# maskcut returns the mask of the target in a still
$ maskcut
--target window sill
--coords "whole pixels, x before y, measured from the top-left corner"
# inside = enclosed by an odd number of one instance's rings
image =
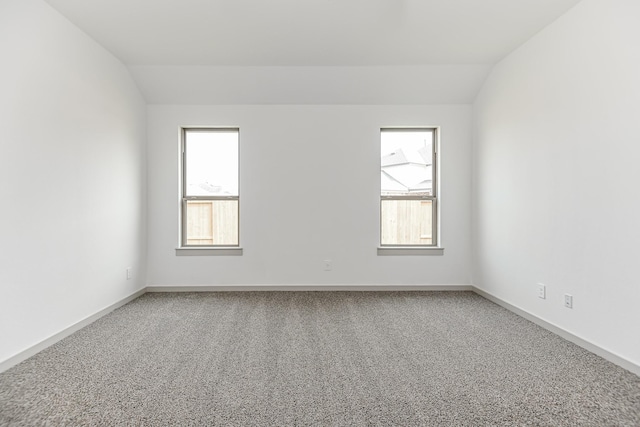
[[[428,247],[406,246],[386,246],[382,247],[377,247],[377,255],[380,256],[444,256],[444,248],[440,247]]]
[[[181,248],[175,248],[176,256],[243,256],[243,248],[239,247],[183,247]]]

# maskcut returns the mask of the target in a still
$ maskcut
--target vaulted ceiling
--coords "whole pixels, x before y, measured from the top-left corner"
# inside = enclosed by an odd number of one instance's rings
[[[197,96],[197,85],[214,84],[216,79],[229,77],[232,89],[256,78],[264,80],[265,84],[285,84],[298,77],[301,86],[323,82],[321,67],[327,67],[339,84],[371,79],[372,86],[385,81],[385,75],[404,80],[408,86],[420,85],[421,77],[412,78],[410,69],[425,71],[425,76],[442,80],[443,86],[452,90],[452,96],[439,96],[436,86],[423,88],[423,95],[433,94],[429,102],[465,102],[472,98],[491,66],[560,16],[581,0],[45,0],[128,66],[149,102],[207,103],[211,96],[226,97],[225,102],[243,102],[252,100],[226,96],[223,85],[207,95]],[[363,93],[356,97],[355,102],[383,101],[390,98],[368,99]],[[308,101],[323,101],[309,92]],[[195,92],[183,99],[169,92],[180,94]],[[279,101],[272,96],[264,96],[264,102]],[[464,94],[456,93],[456,88],[463,88]],[[407,70],[410,77],[402,77]]]

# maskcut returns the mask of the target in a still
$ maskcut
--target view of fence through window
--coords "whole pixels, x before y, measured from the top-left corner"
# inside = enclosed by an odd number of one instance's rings
[[[192,246],[237,246],[239,242],[239,230],[238,151],[238,129],[184,129],[183,161],[183,245]]]
[[[435,160],[434,143],[435,129],[381,129],[381,203],[380,208],[381,216],[381,245],[434,245],[435,228],[434,217],[436,202],[434,187],[434,166]]]

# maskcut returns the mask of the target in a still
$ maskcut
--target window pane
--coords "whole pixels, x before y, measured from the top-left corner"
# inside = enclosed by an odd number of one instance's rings
[[[433,169],[433,130],[399,130],[387,129],[381,131],[381,195],[433,195],[432,187]]]
[[[186,210],[186,245],[238,245],[238,208],[239,204],[238,200],[195,200],[193,201],[187,201]]]
[[[432,228],[433,212],[433,202],[429,200],[381,200],[381,245],[429,245],[433,244]]]
[[[234,130],[215,131],[199,130],[187,130],[185,137],[186,173],[186,196],[213,196],[238,195],[238,132]]]

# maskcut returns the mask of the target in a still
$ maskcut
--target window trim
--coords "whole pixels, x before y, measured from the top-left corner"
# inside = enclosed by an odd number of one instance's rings
[[[239,159],[240,145],[240,131],[239,127],[232,127],[226,126],[222,127],[208,126],[189,126],[180,128],[180,191],[179,246],[176,250],[176,254],[187,255],[210,255],[214,254],[225,255],[234,253],[239,249],[241,255],[240,238],[240,163]],[[238,196],[187,196],[186,161],[186,138],[188,132],[237,132],[238,144]],[[237,233],[238,239],[236,245],[226,244],[196,245],[190,245],[186,243],[187,237],[187,217],[186,212],[188,201],[198,201],[201,200],[206,201],[225,200],[223,201],[237,200]]]
[[[377,256],[396,256],[400,255],[407,256],[439,256],[444,255],[444,248],[440,247],[422,246],[386,246],[382,247],[377,247]]]
[[[440,126],[388,126],[380,128],[380,141],[384,132],[399,132],[432,131],[432,183],[431,196],[422,195],[418,196],[406,195],[395,196],[382,194],[382,188],[379,189],[379,238],[378,255],[390,255],[394,254],[401,255],[442,255],[444,250],[439,246],[440,242],[440,229],[439,214],[440,210],[439,195],[439,160]],[[384,200],[410,200],[431,201],[432,205],[432,244],[382,244],[382,205]],[[380,169],[382,169],[382,163],[380,163]]]

